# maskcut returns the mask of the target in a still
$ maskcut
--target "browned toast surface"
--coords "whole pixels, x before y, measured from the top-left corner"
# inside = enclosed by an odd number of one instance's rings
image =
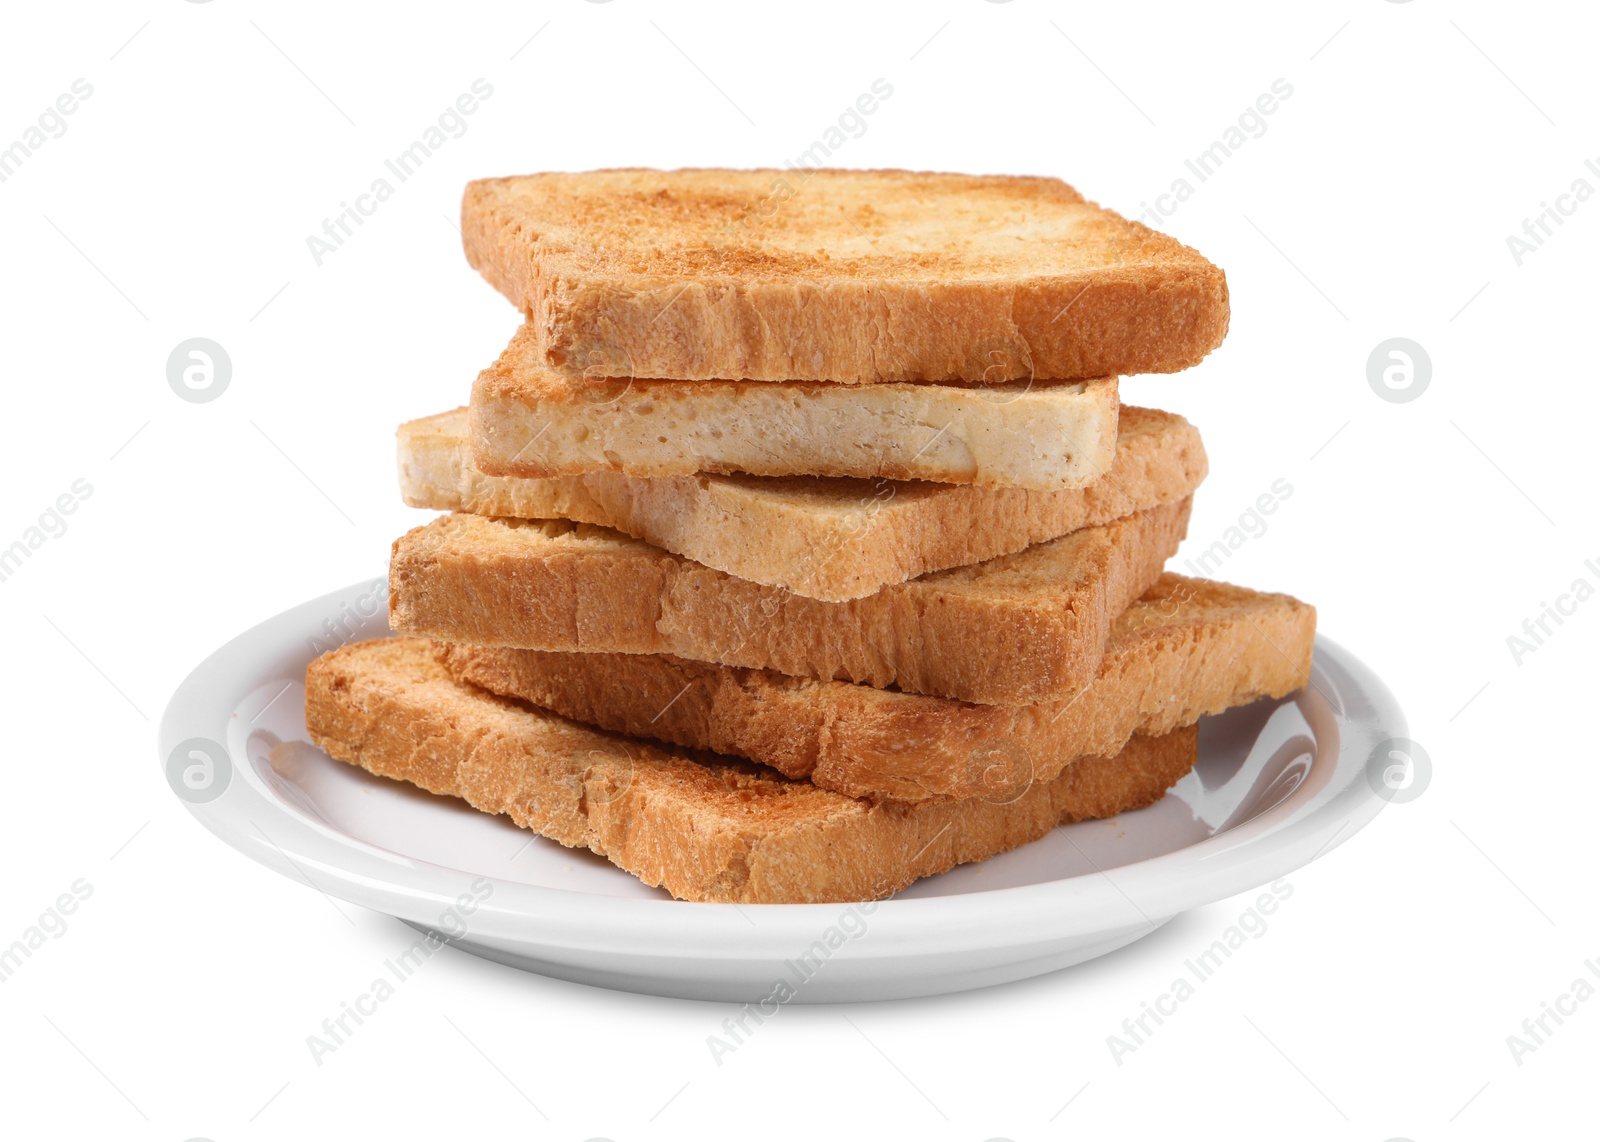
[[[1051,779],[1074,757],[1113,754],[1135,734],[1158,734],[1262,697],[1281,697],[1308,682],[1316,611],[1291,597],[1169,574],[1117,619],[1097,675],[1081,692],[1060,701],[1023,708],[980,705],[843,683],[800,680],[770,671],[731,668],[654,655],[556,653],[442,644],[437,652],[455,676],[501,694],[516,695],[594,725],[760,760],[787,774],[851,795],[911,800],[991,794],[1000,785]]]
[[[937,572],[850,602],[829,603],[741,580],[607,529],[564,521],[505,520],[461,513],[438,518],[395,541],[390,573],[390,624],[396,630],[453,642],[546,650],[666,653],[707,662],[774,669],[790,675],[855,681],[972,701],[1022,704],[1069,696],[1093,678],[1115,617],[1156,581],[1187,528],[1188,500],[1078,531],[984,563]]]
[[[1196,363],[1222,341],[1229,322],[1228,292],[1223,272],[1182,243],[1088,202],[1060,179],[876,170],[623,170],[487,178],[467,184],[462,205],[463,244],[470,264],[530,318],[546,365],[578,374],[686,379],[821,380],[843,382],[1064,379],[1178,370]]]
[[[457,682],[437,663],[425,639],[397,638],[350,644],[311,662],[306,675],[306,724],[314,742],[338,759],[439,794],[460,797],[481,811],[497,814],[570,847],[585,847],[681,899],[749,903],[790,903],[865,900],[889,895],[915,880],[1037,840],[1061,822],[1114,815],[1155,801],[1196,762],[1196,734],[1193,726],[1158,738],[1135,738],[1116,760],[1093,759],[1007,799],[901,805],[851,799],[737,760],[685,753],[580,726],[543,710]]]

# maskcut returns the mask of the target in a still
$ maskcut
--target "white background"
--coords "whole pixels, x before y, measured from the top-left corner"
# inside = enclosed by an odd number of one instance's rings
[[[6,642],[8,773],[0,823],[0,944],[11,942],[79,877],[94,887],[69,924],[0,986],[0,1077],[7,1135],[160,1139],[457,1135],[627,1139],[732,1133],[1023,1139],[1133,1132],[1353,1139],[1549,1136],[1584,1107],[1600,1037],[1600,1001],[1587,1003],[1519,1066],[1505,1041],[1600,956],[1591,806],[1599,786],[1592,728],[1600,602],[1589,601],[1518,665],[1505,641],[1600,559],[1594,504],[1594,264],[1600,200],[1587,202],[1518,267],[1505,239],[1600,160],[1591,12],[1569,8],[1356,0],[1298,5],[749,4],[324,5],[136,2],[9,7],[0,84],[0,146],[13,140],[80,76],[94,93],[0,189],[0,302],[8,383],[0,547],[10,543],[79,478],[94,492],[0,590]],[[1136,215],[1279,77],[1294,94],[1163,226],[1226,268],[1234,307],[1228,342],[1190,373],[1127,381],[1124,399],[1183,412],[1202,429],[1213,462],[1180,563],[1210,543],[1280,476],[1294,493],[1220,574],[1315,602],[1322,627],[1387,678],[1434,764],[1430,786],[1291,880],[1295,896],[1155,1037],[1117,1066],[1105,1040],[1247,907],[1248,896],[1200,909],[1117,955],[1044,979],[939,1000],[786,1011],[719,1069],[704,1047],[726,1008],[593,991],[445,953],[319,1068],[304,1040],[413,936],[393,919],[328,902],[214,841],[168,791],[153,749],[154,721],[186,670],[235,632],[306,598],[383,571],[391,539],[424,518],[399,504],[391,465],[394,425],[456,404],[515,329],[518,315],[465,265],[452,221],[469,177],[614,165],[779,165],[799,155],[878,77],[895,89],[838,164],[1060,175],[1103,204]],[[480,76],[495,89],[467,125],[319,268],[304,242]],[[1382,401],[1366,383],[1368,353],[1394,335],[1417,340],[1432,358],[1432,386],[1411,404]],[[168,352],[195,335],[226,346],[234,378],[214,404],[184,403],[166,384]]]

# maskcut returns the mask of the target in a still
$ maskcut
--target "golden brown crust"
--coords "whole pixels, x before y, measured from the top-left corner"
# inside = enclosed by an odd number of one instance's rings
[[[398,638],[350,644],[311,662],[306,675],[306,723],[313,740],[336,759],[467,802],[571,847],[586,847],[680,899],[745,903],[796,903],[864,900],[887,896],[917,879],[1039,839],[1059,823],[1125,812],[1157,801],[1197,760],[1194,726],[1156,738],[1137,738],[1115,759],[1085,759],[1052,782],[1036,784],[1005,803],[980,799],[905,805],[854,800],[737,760],[687,755],[580,726],[550,713],[458,683],[438,664],[425,640]]]
[[[395,543],[390,572],[390,622],[393,629],[453,642],[550,650],[658,653],[826,679],[838,678],[973,701],[1024,704],[1072,694],[1094,676],[1113,620],[1155,581],[1185,533],[1190,501],[1155,508],[973,566],[950,569],[889,587],[870,597],[842,603],[823,602],[741,580],[608,530],[560,521],[503,520],[458,513],[416,528]]]
[[[541,479],[485,476],[472,462],[464,409],[411,422],[399,429],[399,468],[404,498],[413,506],[518,518],[563,518],[610,527],[740,578],[829,602],[848,601],[931,571],[976,563],[1191,495],[1207,473],[1207,459],[1197,430],[1174,413],[1122,406],[1116,456],[1107,475],[1085,489],[1050,492],[850,479],[708,476],[639,479],[612,472]]]
[[[462,231],[467,260],[531,320],[546,364],[575,373],[684,379],[824,380],[848,383],[1086,377],[1178,370],[1197,363],[1225,337],[1230,309],[1223,272],[1187,246],[1086,201],[1056,179],[889,171],[612,170],[575,174],[549,173],[469,182],[462,202]]]
[[[769,671],[731,668],[655,655],[557,653],[441,644],[436,653],[456,677],[498,693],[520,697],[579,720],[614,730],[754,759],[848,796],[898,799],[961,798],[994,792],[998,784],[1051,779],[1073,757],[1114,754],[1134,734],[1157,734],[1261,697],[1280,697],[1307,684],[1315,630],[1315,609],[1292,598],[1168,574],[1117,620],[1098,673],[1086,689],[1067,700],[1033,707],[995,707],[886,691],[848,683],[799,680]]]

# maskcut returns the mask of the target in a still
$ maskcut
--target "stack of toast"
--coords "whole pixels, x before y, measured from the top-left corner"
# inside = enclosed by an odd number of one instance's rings
[[[390,625],[403,636],[343,646],[308,667],[306,719],[312,738],[335,758],[466,801],[568,846],[585,847],[683,900],[775,903],[866,900],[1042,837],[1060,823],[1113,816],[1154,802],[1195,765],[1199,718],[1307,683],[1316,612],[1294,598],[1165,573],[1208,465],[1198,432],[1182,416],[1120,404],[1120,377],[1190,367],[1223,340],[1230,313],[1224,274],[1192,249],[1089,203],[1059,180],[892,172],[627,170],[483,180],[467,186],[461,223],[468,261],[523,312],[524,322],[499,360],[478,376],[469,406],[401,426],[398,469],[406,503],[446,512],[396,541],[390,567]]]

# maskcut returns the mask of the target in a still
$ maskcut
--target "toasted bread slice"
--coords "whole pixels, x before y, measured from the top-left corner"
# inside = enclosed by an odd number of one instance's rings
[[[524,323],[499,361],[478,376],[471,395],[471,437],[477,466],[491,475],[541,477],[611,471],[639,477],[672,477],[704,472],[780,476],[806,475],[929,481],[1049,490],[1083,487],[1107,471],[1115,454],[1118,400],[1116,378],[1071,382],[1017,381],[1002,385],[882,384],[864,387],[821,382],[706,382],[578,377],[550,370],[539,361],[531,324]]]
[[[1020,704],[1070,696],[1094,677],[1114,617],[1153,584],[1187,528],[1188,500],[1079,532],[986,563],[935,573],[847,603],[826,603],[740,580],[606,529],[560,521],[513,521],[463,514],[440,517],[396,541],[390,571],[390,624],[396,630],[453,642],[550,650],[658,653],[826,679],[837,678],[974,701]]]
[[[795,679],[775,672],[715,666],[656,655],[558,653],[440,644],[437,653],[456,677],[500,694],[523,698],[578,720],[610,729],[755,759],[786,774],[850,796],[910,800],[1002,795],[1031,781],[1051,781],[1072,758],[1114,754],[1136,734],[1160,734],[1233,706],[1293,692],[1308,681],[1315,626],[1315,609],[1290,597],[1168,574],[1118,619],[1098,672],[1088,687],[1064,701],[1023,708],[979,705],[849,684]]]
[[[435,661],[425,640],[400,638],[350,644],[316,659],[306,670],[306,724],[313,741],[335,758],[466,802],[571,847],[586,847],[642,879],[686,900],[746,903],[797,903],[865,900],[886,896],[919,879],[1041,838],[1059,823],[1114,815],[1154,802],[1195,764],[1197,736],[1193,726],[1158,738],[1135,738],[1116,759],[1090,759],[1007,799],[896,805],[851,799],[734,759],[689,755],[590,729],[531,706],[458,683]]]
[[[578,374],[679,379],[815,380],[848,383],[1070,379],[1178,370],[1195,364],[1223,340],[1230,316],[1224,273],[1189,247],[1087,201],[1055,178],[838,170],[612,170],[583,173],[549,173],[474,181],[464,191],[461,228],[468,262],[530,318],[544,364]]]
[[[610,527],[734,576],[811,598],[839,602],[871,595],[882,587],[944,568],[972,564],[1191,495],[1207,473],[1207,460],[1197,431],[1185,419],[1168,413],[1123,406],[1115,461],[1106,476],[1084,489],[1046,492],[876,480],[710,476],[641,479],[613,473],[544,478],[490,477],[475,466],[467,440],[467,412],[463,409],[403,424],[398,431],[398,463],[402,495],[411,506],[516,518],[562,518]]]

